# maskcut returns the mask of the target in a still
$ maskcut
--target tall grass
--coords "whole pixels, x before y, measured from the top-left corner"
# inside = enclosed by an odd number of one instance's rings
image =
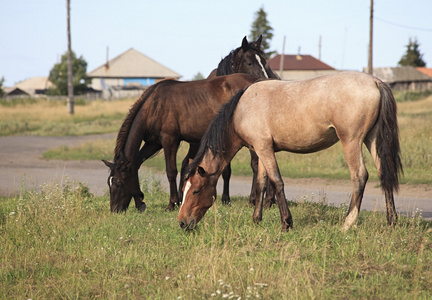
[[[263,223],[256,225],[251,221],[252,209],[245,198],[234,198],[230,207],[221,205],[218,200],[193,232],[182,232],[176,221],[177,212],[164,212],[168,196],[150,176],[145,179],[142,187],[146,195],[147,210],[141,214],[132,208],[124,214],[110,214],[108,197],[93,197],[84,184],[66,182],[62,185],[54,183],[45,184],[40,192],[23,190],[19,197],[0,199],[0,299],[99,298],[172,299],[280,299],[302,299],[306,298],[329,299],[365,298],[380,299],[410,298],[427,299],[432,297],[432,226],[416,214],[409,218],[402,217],[394,228],[387,227],[385,215],[377,212],[361,213],[358,227],[344,233],[340,230],[346,213],[346,206],[336,207],[327,206],[323,196],[317,203],[307,202],[305,198],[291,199],[290,206],[294,220],[294,229],[287,233],[280,232],[280,220],[277,208],[265,211]]]

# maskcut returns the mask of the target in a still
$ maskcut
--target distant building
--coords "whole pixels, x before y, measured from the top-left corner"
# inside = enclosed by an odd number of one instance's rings
[[[432,77],[425,74],[414,67],[405,66],[403,67],[395,67],[373,68],[373,75],[378,77],[385,82],[389,84],[392,89],[397,90],[424,91],[422,90],[432,89]]]
[[[87,74],[92,80],[91,87],[96,90],[102,90],[104,98],[113,98],[134,97],[139,96],[146,87],[166,78],[174,78],[179,79],[181,75],[162,65],[132,48],[110,60]]]
[[[42,77],[34,77],[26,79],[18,83],[13,87],[9,89],[9,96],[24,96],[35,97],[46,94],[47,90],[53,87],[53,83],[46,77],[40,76]]]
[[[338,72],[337,70],[321,61],[317,59],[310,55],[283,55],[283,71],[281,75],[280,69],[281,65],[282,55],[277,55],[273,57],[268,60],[268,64],[272,70],[280,76],[282,80],[304,80]]]
[[[417,67],[416,69],[424,74],[425,74],[432,78],[432,68],[421,67]]]

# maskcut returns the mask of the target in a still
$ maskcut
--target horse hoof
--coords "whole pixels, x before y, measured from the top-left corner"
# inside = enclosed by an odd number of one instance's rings
[[[143,202],[138,208],[139,212],[144,212],[146,209],[146,204]]]
[[[174,209],[174,205],[170,203],[165,210],[168,211],[173,211]]]
[[[222,203],[225,205],[231,205],[230,198],[229,196],[222,196]]]

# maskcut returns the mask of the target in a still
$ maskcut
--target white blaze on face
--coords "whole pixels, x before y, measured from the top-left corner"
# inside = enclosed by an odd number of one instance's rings
[[[266,78],[269,78],[265,69],[261,61],[261,59],[259,55],[257,54],[255,54],[257,60]]]
[[[185,199],[189,189],[190,189],[191,185],[190,181],[188,180],[186,183],[185,188],[183,194],[182,204],[181,205],[180,209],[179,213],[180,212],[185,201]]]
[[[113,182],[113,176],[110,176],[109,181],[109,187],[111,187]]]

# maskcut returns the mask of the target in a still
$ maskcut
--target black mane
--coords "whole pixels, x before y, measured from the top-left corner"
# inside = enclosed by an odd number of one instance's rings
[[[149,87],[145,90],[137,101],[133,104],[124,120],[118,133],[114,153],[114,160],[123,152],[128,139],[129,133],[134,120],[138,113],[140,109],[158,86],[162,84],[166,84],[168,82],[177,82],[171,79],[167,79],[159,82]]]
[[[236,58],[238,53],[242,48],[243,47],[238,47],[230,52],[226,57],[222,59],[218,65],[217,70],[216,76],[230,75],[231,74],[235,73],[233,68],[234,62]],[[257,42],[249,42],[246,51],[252,50],[257,52],[257,54],[263,58],[265,57],[264,53],[262,52],[260,48],[256,43]]]
[[[236,72],[233,67],[239,51],[243,48],[239,47],[230,52],[227,56],[220,61],[216,70],[216,76],[230,75]],[[255,42],[249,42],[247,48],[246,52],[250,50],[255,51],[265,62],[265,53],[261,50],[259,45]],[[273,79],[280,79],[280,77],[272,71],[270,67],[265,63],[265,69],[269,77]]]
[[[219,112],[208,128],[204,136],[201,141],[199,149],[192,163],[190,164],[188,173],[194,172],[201,162],[208,149],[212,152],[215,157],[225,152],[226,148],[226,145],[230,143],[230,134],[232,130],[232,126],[233,116],[240,99],[246,89],[245,90],[241,90],[227,103],[222,106]]]

